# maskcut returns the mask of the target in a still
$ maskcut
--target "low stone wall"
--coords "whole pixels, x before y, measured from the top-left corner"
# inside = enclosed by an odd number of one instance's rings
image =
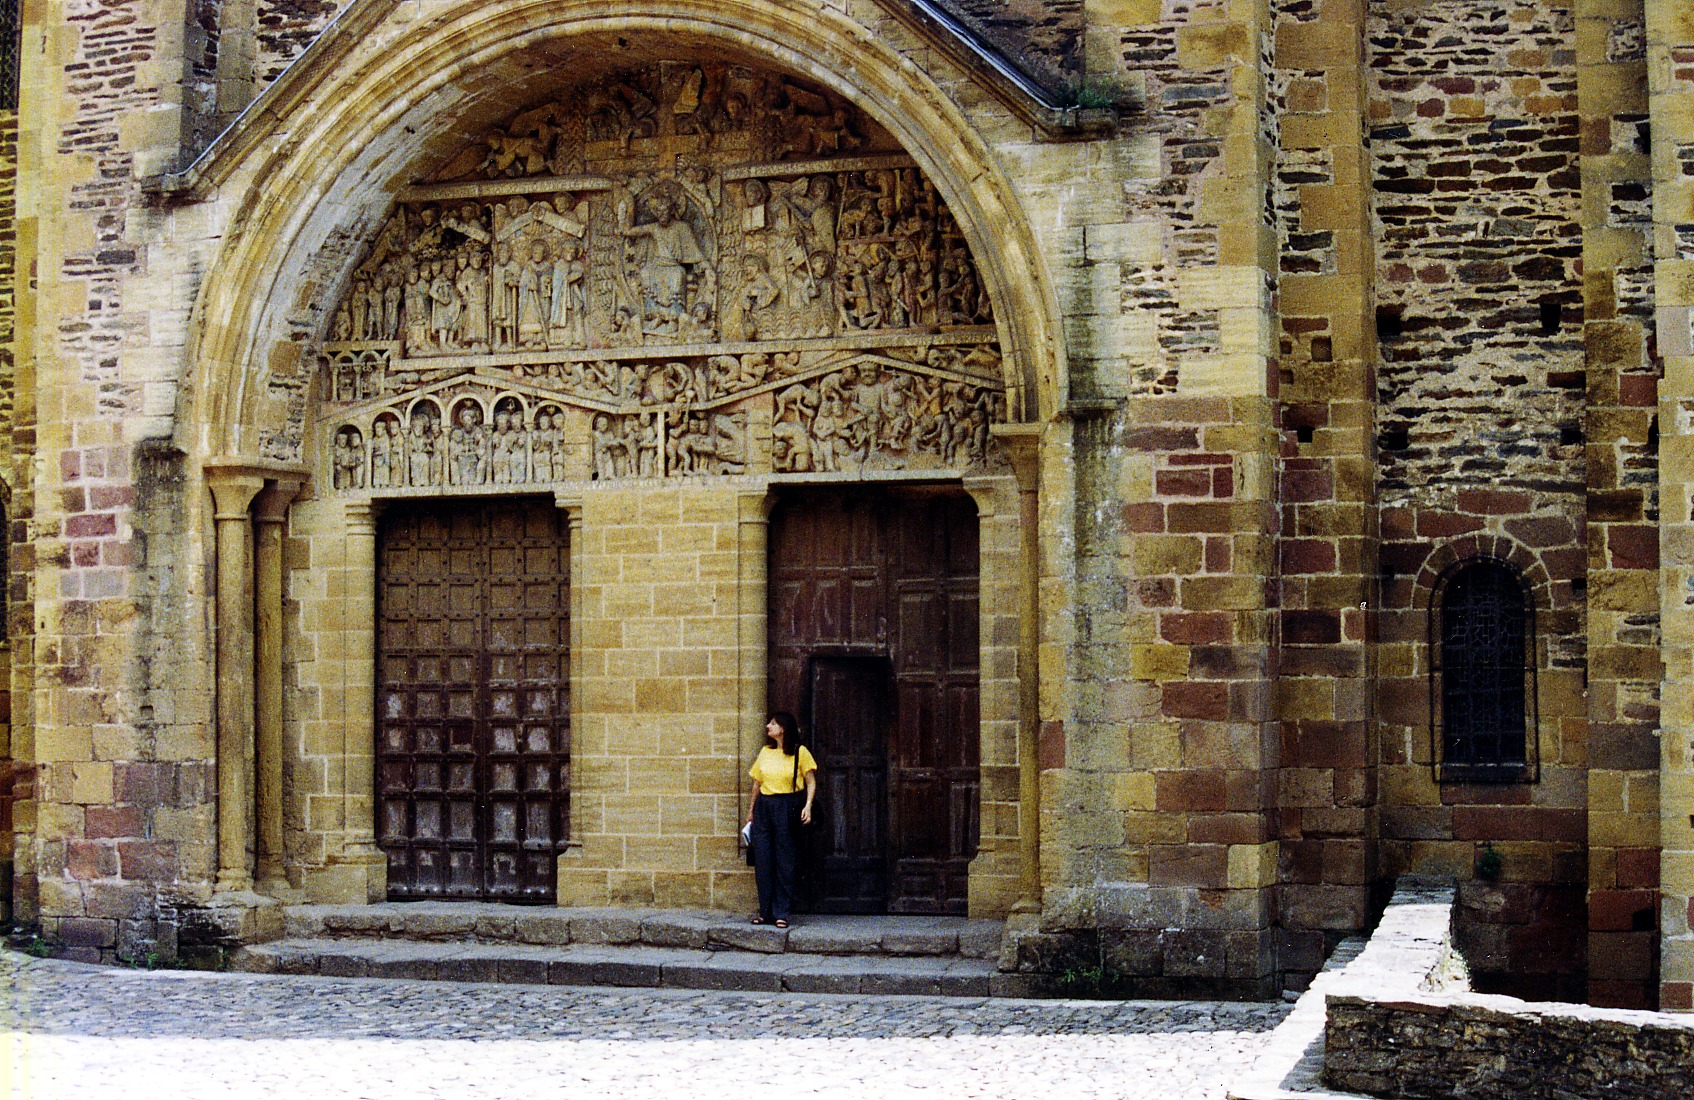
[[[1598,1009],[1566,1004],[1531,1004],[1506,997],[1434,994],[1410,999],[1374,1000],[1349,995],[1328,999],[1323,1082],[1329,1087],[1381,1097],[1486,1100],[1517,1100],[1604,1097],[1619,1100],[1681,1100],[1694,1088],[1694,1017],[1683,1021],[1669,1014]]]
[[[1576,1004],[1536,1003],[1471,992],[1463,960],[1451,949],[1450,932],[1455,891],[1452,884],[1403,880],[1369,941],[1350,940],[1341,945],[1287,1019],[1277,1029],[1260,1061],[1230,1087],[1230,1100],[1313,1100],[1358,1096],[1484,1100],[1684,1100],[1694,1079],[1694,1015],[1601,1009]]]

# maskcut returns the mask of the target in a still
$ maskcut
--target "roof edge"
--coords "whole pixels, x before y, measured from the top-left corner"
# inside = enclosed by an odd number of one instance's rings
[[[312,43],[184,167],[140,180],[141,191],[156,202],[197,201],[227,178],[236,163],[268,134],[316,85],[330,68],[319,63],[353,49],[403,0],[354,0],[332,19]],[[1116,108],[1081,107],[1067,102],[1075,97],[1069,89],[1056,89],[1013,59],[969,23],[930,0],[876,0],[885,9],[944,56],[970,73],[997,99],[1046,140],[1086,140],[1112,135],[1119,122]]]

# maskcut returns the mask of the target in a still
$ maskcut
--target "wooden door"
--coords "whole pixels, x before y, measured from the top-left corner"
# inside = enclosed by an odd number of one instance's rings
[[[555,861],[567,838],[569,806],[568,553],[564,515],[549,501],[476,501],[395,505],[381,518],[378,574],[379,626],[377,798],[380,845],[388,855],[390,898],[456,897],[548,903],[555,900]]]
[[[964,913],[970,863],[979,838],[977,520],[974,503],[961,491],[931,488],[847,489],[810,489],[786,495],[773,515],[770,578],[770,697],[772,708],[794,710],[810,730],[825,795],[827,853],[815,865],[822,879],[811,902],[822,911]]]

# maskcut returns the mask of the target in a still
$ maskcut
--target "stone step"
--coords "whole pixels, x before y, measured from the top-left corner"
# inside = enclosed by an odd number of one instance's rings
[[[749,924],[745,917],[710,911],[549,907],[527,907],[475,902],[412,902],[365,905],[286,907],[283,936],[293,939],[357,938],[445,942],[511,943],[535,946],[602,945],[697,949],[727,948],[756,953],[992,959],[999,955],[1004,922],[956,917],[803,915],[787,930]]]
[[[541,945],[510,942],[457,942],[362,938],[300,938],[242,947],[232,961],[233,968],[244,972],[523,984],[582,985],[774,992],[992,997],[1027,997],[1040,995],[1031,975],[999,972],[993,959],[938,955],[838,954],[602,944]]]

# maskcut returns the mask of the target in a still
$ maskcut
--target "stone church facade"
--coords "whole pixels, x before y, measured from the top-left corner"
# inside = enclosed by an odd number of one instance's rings
[[[1135,991],[1264,995],[1303,984],[1405,874],[1459,879],[1458,938],[1483,988],[1604,1004],[1694,1008],[1694,527],[1694,17],[1675,1],[1075,0],[352,0],[115,0],[22,8],[16,105],[1,111],[0,323],[7,587],[3,820],[10,917],[77,959],[186,954],[277,934],[282,904],[420,898],[750,910],[753,882],[736,846],[748,764],[770,708],[800,713],[823,765],[826,824],[807,891],[816,909],[1006,918],[1005,966],[1099,968]]]

